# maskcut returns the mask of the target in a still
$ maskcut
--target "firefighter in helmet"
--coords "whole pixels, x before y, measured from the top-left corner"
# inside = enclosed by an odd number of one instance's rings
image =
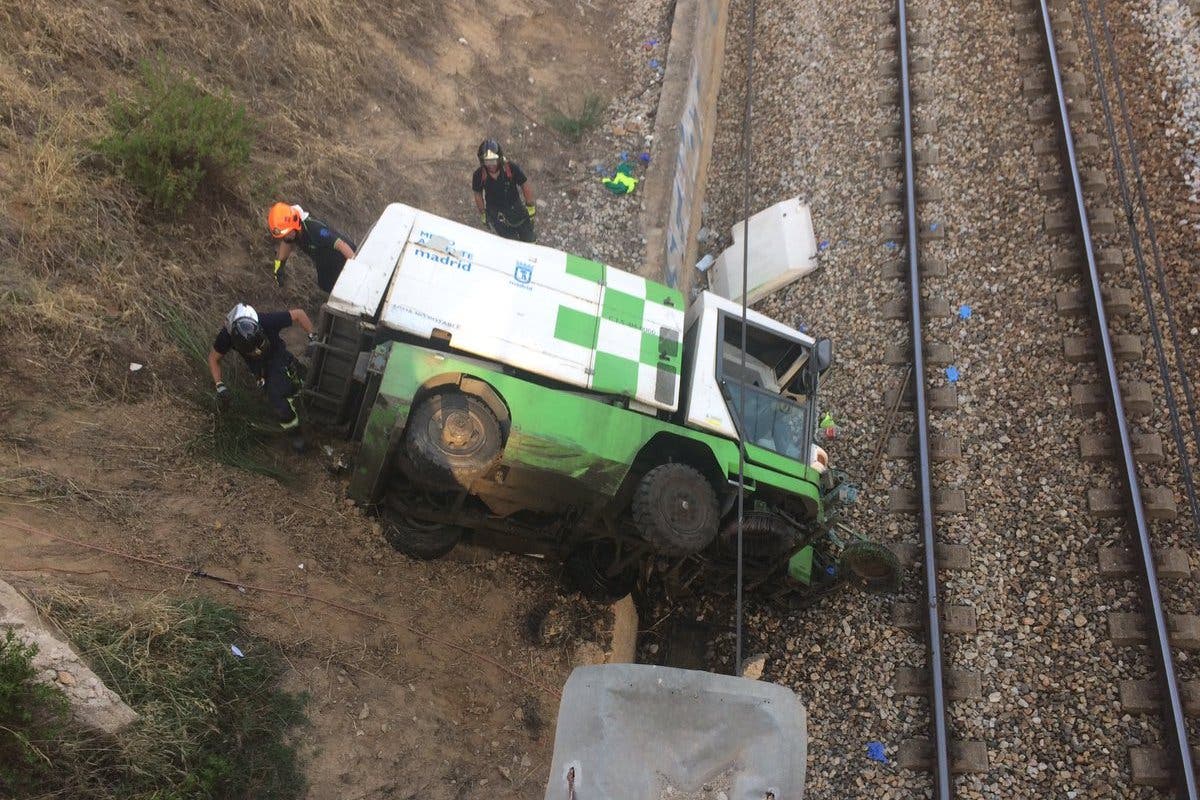
[[[472,177],[472,186],[476,208],[481,213],[482,222],[500,236],[527,242],[535,242],[533,220],[536,210],[531,186],[525,174],[517,164],[505,158],[502,148],[495,139],[486,139],[478,146],[477,157],[479,164]]]
[[[287,259],[297,246],[309,256],[315,266],[318,286],[326,293],[331,292],[346,261],[355,257],[356,246],[354,242],[325,223],[313,217],[299,206],[278,202],[269,209],[267,221],[271,237],[278,242],[273,268],[274,276],[278,285],[283,286]]]
[[[308,335],[310,344],[314,341],[313,325],[306,312],[300,309],[259,313],[249,305],[238,303],[228,314],[224,325],[215,338],[207,360],[215,386],[216,398],[221,409],[227,409],[233,396],[223,380],[221,360],[231,349],[239,353],[260,387],[264,390],[270,405],[278,418],[281,430],[291,434],[292,447],[300,453],[306,448],[295,403],[301,383],[296,360],[280,337],[280,331],[297,323]]]

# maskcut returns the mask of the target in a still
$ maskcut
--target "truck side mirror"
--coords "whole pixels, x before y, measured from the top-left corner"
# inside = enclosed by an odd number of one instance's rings
[[[822,374],[833,364],[833,353],[831,340],[828,337],[817,340],[814,350],[814,356],[816,369],[818,374]]]

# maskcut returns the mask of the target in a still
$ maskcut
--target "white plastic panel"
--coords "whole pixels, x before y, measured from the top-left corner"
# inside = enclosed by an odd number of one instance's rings
[[[381,302],[387,292],[395,267],[408,240],[410,231],[419,212],[414,208],[400,204],[389,204],[357,251],[355,258],[347,261],[327,302],[329,308],[351,315],[372,318],[379,312]]]
[[[817,268],[817,247],[810,209],[796,197],[776,204],[753,215],[749,221],[749,237],[748,302],[752,303],[810,273]],[[716,261],[708,271],[709,285],[720,296],[740,302],[742,293],[743,249],[743,224],[739,222],[731,227],[733,244],[718,256]]]

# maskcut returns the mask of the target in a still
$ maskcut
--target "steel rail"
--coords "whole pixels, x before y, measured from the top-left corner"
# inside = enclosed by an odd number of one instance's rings
[[[1047,0],[1039,0],[1047,51],[1056,93],[1066,165],[1070,173],[1076,211],[1096,316],[1097,331],[1103,352],[1106,382],[1117,429],[1124,477],[1145,580],[1143,588],[1150,613],[1153,619],[1155,646],[1168,714],[1167,722],[1180,780],[1179,797],[1197,800],[1197,783],[1188,740],[1187,726],[1170,646],[1167,626],[1138,478],[1121,390],[1119,382],[1091,234],[1070,124],[1068,109]]]
[[[1173,435],[1179,453],[1185,488],[1197,533],[1200,533],[1200,500],[1197,496],[1194,473],[1185,440],[1178,404],[1165,354],[1162,331],[1152,298],[1147,266],[1130,193],[1128,180],[1111,110],[1087,0],[1080,0],[1093,60],[1121,195],[1149,322],[1154,341],[1160,377],[1163,382]],[[1108,58],[1121,115],[1141,212],[1155,267],[1157,289],[1162,300],[1163,312],[1171,339],[1176,365],[1186,364],[1163,266],[1140,165],[1139,150],[1125,98],[1117,57],[1104,6],[1104,0],[1098,0],[1098,15],[1104,31]],[[1200,445],[1200,430],[1190,378],[1186,370],[1179,366],[1175,372],[1181,385],[1190,421],[1193,439]]]
[[[949,770],[949,741],[947,726],[945,682],[931,482],[925,364],[923,349],[918,232],[916,209],[912,112],[906,0],[898,0],[899,60],[901,75],[902,123],[905,179],[905,214],[910,297],[918,461],[918,481],[920,485],[922,537],[924,552],[928,646],[928,665],[930,677],[930,714],[933,733],[933,764],[935,795],[940,800],[951,800],[954,792]]]

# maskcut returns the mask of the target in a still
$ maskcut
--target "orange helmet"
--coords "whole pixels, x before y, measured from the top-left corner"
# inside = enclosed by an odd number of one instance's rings
[[[269,211],[267,220],[270,233],[273,238],[282,239],[290,233],[301,230],[301,216],[296,207],[279,201],[273,205]]]

